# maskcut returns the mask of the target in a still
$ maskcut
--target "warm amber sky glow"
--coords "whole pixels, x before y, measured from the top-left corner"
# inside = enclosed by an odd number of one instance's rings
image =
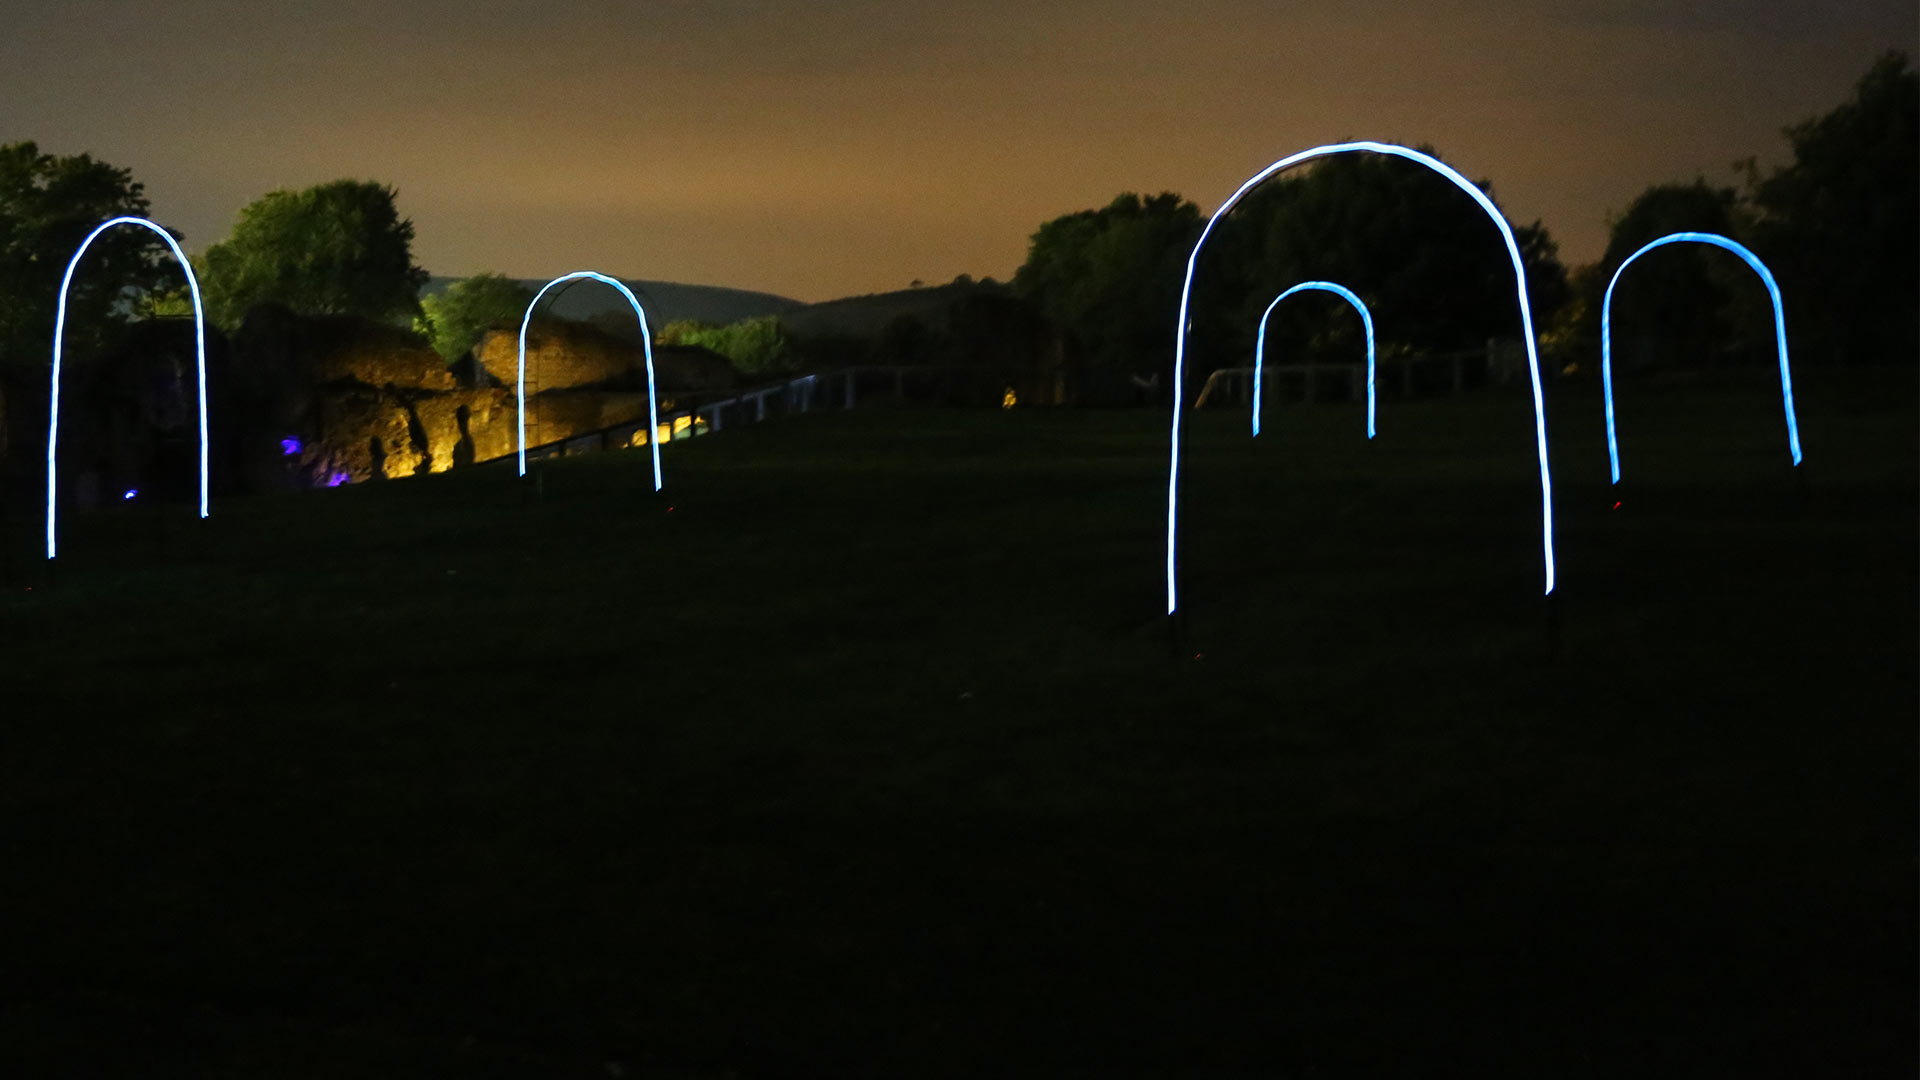
[[[1696,176],[1731,185],[1734,159],[1784,160],[1780,127],[1834,107],[1883,49],[1916,50],[1912,0],[1594,0],[1296,3],[1274,0],[953,1],[924,9],[883,0],[655,0],[634,4],[345,0],[331,6],[177,0],[167,5],[74,0],[11,16],[0,44],[0,143],[33,138],[51,153],[93,152],[146,182],[157,219],[184,232],[191,251],[222,237],[241,205],[267,191],[349,176],[392,183],[418,231],[416,257],[436,275],[495,270],[528,278],[587,268],[633,277],[762,289],[811,301],[969,274],[1009,277],[1041,220],[1108,202],[1116,192],[1174,190],[1211,210],[1258,167],[1295,150],[1345,137],[1430,144],[1467,175],[1490,178],[1510,219],[1545,219],[1570,263],[1593,259],[1603,245],[1607,218],[1648,184]]]

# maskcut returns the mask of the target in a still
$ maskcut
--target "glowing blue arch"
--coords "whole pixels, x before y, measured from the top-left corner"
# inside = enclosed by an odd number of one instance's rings
[[[1622,262],[1610,281],[1604,297],[1602,319],[1602,368],[1607,437],[1613,483],[1619,483],[1621,476],[1617,447],[1614,406],[1611,383],[1610,310],[1614,288],[1627,266],[1651,250],[1669,244],[1685,242],[1703,243],[1725,249],[1741,257],[1760,277],[1769,292],[1774,311],[1777,351],[1789,445],[1793,466],[1801,465],[1802,455],[1793,400],[1781,294],[1773,275],[1751,250],[1727,237],[1712,233],[1680,232],[1661,237],[1645,245]]]
[[[1535,428],[1542,496],[1542,528],[1545,593],[1551,594],[1555,585],[1552,525],[1552,490],[1548,461],[1541,379],[1522,259],[1513,232],[1491,200],[1465,177],[1436,158],[1404,146],[1369,140],[1319,146],[1278,160],[1247,180],[1210,218],[1188,259],[1176,329],[1176,360],[1173,378],[1173,412],[1168,493],[1166,567],[1168,614],[1173,614],[1177,606],[1176,551],[1177,489],[1186,338],[1190,329],[1189,303],[1198,257],[1213,229],[1251,189],[1285,169],[1316,158],[1345,153],[1370,152],[1413,160],[1434,170],[1472,197],[1491,219],[1503,237],[1515,274],[1517,295],[1529,364],[1535,417]]]
[[[143,227],[159,235],[175,256],[186,276],[194,308],[197,368],[200,502],[199,515],[203,520],[209,516],[209,455],[204,317],[201,295],[189,261],[175,240],[165,229],[151,221],[140,217],[122,216],[107,221],[96,227],[82,242],[67,266],[58,295],[52,357],[49,430],[47,449],[47,508],[46,531],[47,559],[56,557],[57,457],[60,384],[67,299],[71,280],[81,259],[93,241],[107,229],[123,224]]]
[[[648,382],[649,417],[648,442],[652,457],[654,491],[662,488],[654,366],[651,351],[651,338],[646,316],[638,300],[626,285],[613,278],[592,271],[582,271],[562,275],[547,283],[534,297],[525,314],[519,334],[517,390],[519,476],[526,475],[525,413],[526,409],[525,376],[526,336],[531,317],[542,296],[557,285],[581,279],[592,279],[612,286],[626,298],[639,321]]]
[[[1375,335],[1369,309],[1359,297],[1339,284],[1323,281],[1309,281],[1294,285],[1277,296],[1264,313],[1259,323],[1256,345],[1253,391],[1252,434],[1257,437],[1260,432],[1264,339],[1269,318],[1281,301],[1296,293],[1311,290],[1331,292],[1342,297],[1359,312],[1364,324],[1367,354],[1367,438],[1375,438]]]

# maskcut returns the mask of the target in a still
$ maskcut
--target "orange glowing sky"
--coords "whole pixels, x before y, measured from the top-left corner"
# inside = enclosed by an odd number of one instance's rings
[[[1108,202],[1116,192],[1174,190],[1212,210],[1249,174],[1283,154],[1344,137],[1430,144],[1467,175],[1490,178],[1510,219],[1544,219],[1571,264],[1595,258],[1609,218],[1647,184],[1695,177],[1732,185],[1735,159],[1785,160],[1781,127],[1837,106],[1879,52],[1916,47],[1912,0],[1591,0],[1296,3],[1285,0],[958,0],[921,7],[880,0],[652,0],[642,3],[345,0],[329,6],[177,0],[169,4],[68,0],[13,14],[0,45],[0,143],[32,138],[50,153],[91,152],[145,181],[155,214],[197,250],[224,235],[239,207],[266,191],[348,176],[392,183],[417,229],[416,259],[436,275],[498,271],[529,278],[586,268],[631,277],[760,289],[812,301],[970,275],[1010,277],[1041,220]]]

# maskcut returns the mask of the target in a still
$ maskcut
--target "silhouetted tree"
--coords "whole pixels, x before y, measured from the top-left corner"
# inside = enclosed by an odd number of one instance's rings
[[[1174,326],[1185,260],[1205,223],[1197,206],[1170,192],[1146,198],[1126,192],[1104,208],[1068,214],[1044,223],[1032,236],[1028,256],[1012,280],[1016,293],[1032,302],[1074,340],[1089,367],[1144,372],[1171,368]]]
[[[420,313],[418,292],[429,276],[412,261],[413,224],[397,214],[394,189],[373,182],[340,180],[297,191],[275,191],[244,207],[230,237],[206,250],[201,260],[210,315],[224,327],[236,327],[251,306],[274,302],[302,315],[349,314],[380,321],[407,320]]]
[[[1623,260],[1647,242],[1675,231],[1698,231],[1725,234],[1753,248],[1774,272],[1781,288],[1795,362],[1911,362],[1920,351],[1920,84],[1905,55],[1890,52],[1873,63],[1850,100],[1824,116],[1785,129],[1795,161],[1763,177],[1752,158],[1738,165],[1748,178],[1744,194],[1699,180],[1649,187],[1612,223],[1609,245],[1601,261],[1577,273],[1574,309],[1559,329],[1584,352],[1597,356],[1603,290]],[[1694,245],[1675,245],[1649,254],[1621,279],[1614,296],[1617,362],[1710,363],[1723,358],[1773,359],[1772,305],[1751,271],[1729,254]]]
[[[1913,362],[1920,351],[1920,142],[1920,82],[1907,55],[1891,51],[1876,60],[1857,85],[1852,98],[1827,114],[1784,129],[1794,153],[1794,162],[1763,177],[1747,162],[1750,201],[1760,216],[1755,238],[1782,281],[1790,335],[1804,344],[1795,356],[1850,362]]]
[[[44,439],[49,371],[58,291],[67,266],[81,241],[100,223],[120,215],[148,216],[149,202],[130,172],[85,155],[59,156],[41,152],[33,141],[0,145],[0,299],[0,458],[5,460],[6,490],[16,494],[37,481],[26,448]],[[96,240],[71,284],[65,335],[67,357],[85,361],[122,334],[133,311],[128,301],[182,282],[181,273],[162,242],[148,230],[130,227],[112,230]]]
[[[1189,378],[1199,379],[1214,367],[1250,364],[1259,316],[1279,291],[1302,280],[1331,279],[1352,288],[1374,308],[1383,348],[1428,351],[1482,346],[1491,337],[1519,336],[1510,258],[1498,232],[1466,193],[1419,164],[1370,154],[1330,158],[1262,185],[1217,225],[1199,265],[1190,305]],[[1205,223],[1196,206],[1169,193],[1142,200],[1129,193],[1104,209],[1063,216],[1042,226],[1013,285],[1070,334],[1094,365],[1170,374],[1180,290],[1188,257]],[[1536,222],[1515,229],[1538,330],[1569,296],[1568,276],[1547,229]],[[1357,361],[1363,354],[1359,321],[1310,300],[1277,311],[1270,332],[1275,339],[1337,347]]]
[[[1615,364],[1626,367],[1645,365],[1703,366],[1730,357],[1772,352],[1772,308],[1763,287],[1752,271],[1732,254],[1702,245],[1672,245],[1644,255],[1618,283],[1614,297]],[[1733,188],[1716,188],[1698,178],[1689,184],[1664,184],[1647,188],[1612,222],[1608,247],[1599,261],[1579,276],[1578,324],[1571,328],[1582,348],[1596,359],[1605,289],[1622,263],[1647,243],[1674,232],[1716,232],[1752,246],[1752,223]]]
[[[83,238],[103,221],[122,215],[147,216],[150,207],[141,184],[132,180],[130,170],[117,168],[86,155],[58,156],[42,153],[32,141],[0,146],[0,297],[0,366],[40,371],[49,366],[57,293],[67,265]],[[95,241],[69,292],[68,347],[83,350],[117,332],[129,313],[126,297],[179,284],[181,272],[158,237],[144,229],[130,227],[110,231]]]
[[[891,365],[911,365],[925,362],[931,336],[924,322],[913,314],[903,313],[890,319],[882,329],[874,348],[876,358],[879,363]]]
[[[1196,342],[1196,359],[1233,367],[1249,363],[1260,314],[1281,290],[1305,280],[1331,280],[1352,289],[1372,308],[1382,350],[1441,351],[1483,346],[1489,338],[1521,336],[1511,259],[1498,231],[1467,193],[1420,164],[1393,157],[1357,154],[1326,158],[1254,190],[1216,229],[1207,258],[1232,301],[1224,306],[1198,305],[1195,337],[1227,346],[1225,355]],[[1569,297],[1568,279],[1548,230],[1537,222],[1513,228],[1525,271],[1536,330],[1542,329]],[[1338,346],[1339,357],[1362,358],[1360,323],[1348,313],[1327,318],[1344,304],[1307,301],[1275,311],[1268,339]],[[1477,185],[1492,198],[1492,187],[1484,180]]]

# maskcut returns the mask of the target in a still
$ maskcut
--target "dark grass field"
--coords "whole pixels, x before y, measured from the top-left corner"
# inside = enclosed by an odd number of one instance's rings
[[[4,600],[6,753],[0,755],[0,1070],[10,1076],[397,1077],[1193,1075],[1912,1076],[1916,1062],[1916,397],[1911,375],[1804,373],[1798,387],[1807,465],[1789,470],[1777,388],[1757,373],[1622,388],[1626,488],[1609,491],[1597,393],[1557,386],[1551,400],[1560,562],[1557,645],[1540,594],[1538,493],[1524,393],[1380,408],[1380,438],[1369,446],[1357,405],[1278,408],[1254,442],[1241,414],[1201,413],[1189,430],[1180,637],[1162,616],[1163,413],[871,411],[801,418],[667,447],[660,496],[639,453],[554,462],[537,486],[498,467],[305,495],[220,502],[207,523],[180,505],[70,517],[57,575],[36,561],[37,519],[7,526]]]

